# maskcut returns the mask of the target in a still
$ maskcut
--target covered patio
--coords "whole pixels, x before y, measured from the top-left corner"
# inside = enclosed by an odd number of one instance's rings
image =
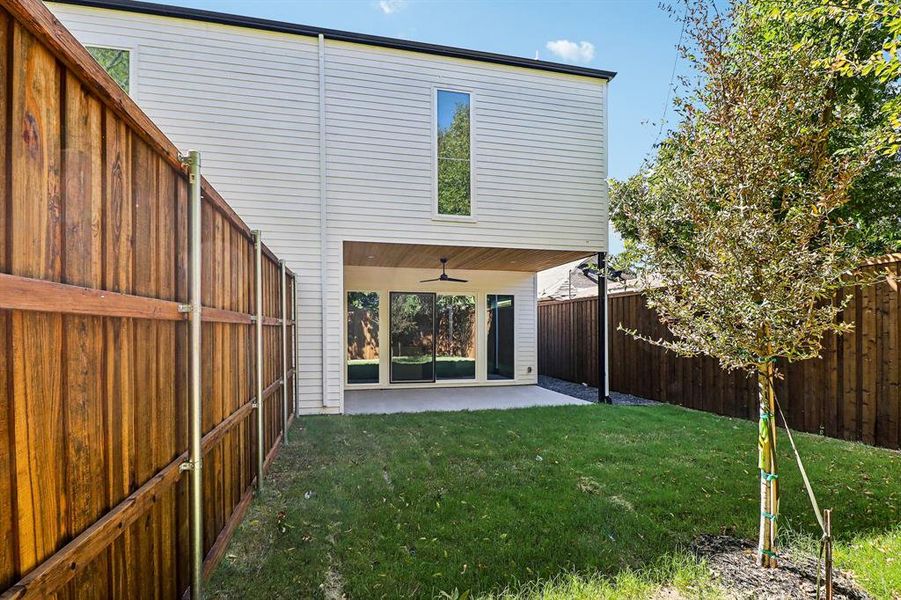
[[[409,413],[432,411],[447,412],[521,408],[543,406],[581,405],[588,406],[593,403],[533,385],[521,386],[459,387],[433,388],[429,389],[417,388],[350,390],[345,391],[345,414],[376,414]]]
[[[343,337],[342,410],[346,414],[469,410],[575,404],[582,401],[538,386],[538,326],[537,271],[587,257],[587,250],[514,248],[374,242],[343,240]],[[598,357],[603,361],[605,348],[599,348]],[[604,297],[603,283],[599,285],[599,297]],[[603,319],[596,326],[603,329]]]

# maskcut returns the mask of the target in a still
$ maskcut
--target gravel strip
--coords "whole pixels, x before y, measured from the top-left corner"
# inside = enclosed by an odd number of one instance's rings
[[[579,399],[593,402],[597,402],[598,396],[598,392],[597,388],[577,383],[567,381],[543,375],[539,375],[538,382],[541,387],[563,394],[571,396]],[[611,392],[610,397],[613,405],[655,405],[661,403],[651,400],[617,392]]]

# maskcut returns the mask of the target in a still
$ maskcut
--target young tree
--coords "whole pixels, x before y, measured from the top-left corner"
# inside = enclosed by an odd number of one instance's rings
[[[836,92],[839,75],[820,64],[810,47],[793,45],[790,35],[777,35],[743,3],[733,3],[727,15],[703,4],[687,6],[685,27],[689,42],[681,51],[697,74],[684,82],[690,94],[676,101],[679,124],[659,148],[656,159],[630,180],[612,186],[613,218],[624,237],[636,240],[639,272],[663,278],[666,286],[648,290],[648,302],[673,335],[668,340],[646,340],[683,355],[705,354],[717,358],[724,369],[742,369],[757,377],[760,409],[758,437],[760,494],[759,564],[776,567],[776,519],[779,503],[776,457],[775,378],[777,357],[792,361],[818,357],[823,335],[848,329],[835,319],[842,306],[832,302],[837,290],[853,281],[850,274],[861,260],[861,248],[852,241],[844,221],[830,217],[849,202],[851,185],[873,160],[875,151],[867,144],[843,145],[837,134],[858,118],[854,103],[842,103]]]

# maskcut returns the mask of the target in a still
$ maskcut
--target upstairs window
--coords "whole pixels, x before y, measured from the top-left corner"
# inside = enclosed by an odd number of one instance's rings
[[[445,90],[437,90],[436,106],[437,158],[437,214],[442,215],[468,217],[472,215],[471,140],[471,98],[469,93]]]
[[[91,55],[126,93],[129,93],[130,83],[130,50],[93,46],[86,46],[86,48]]]

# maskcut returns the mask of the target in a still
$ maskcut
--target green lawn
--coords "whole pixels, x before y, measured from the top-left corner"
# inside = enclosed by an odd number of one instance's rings
[[[757,521],[756,425],[670,406],[631,407],[598,405],[464,413],[302,418],[291,431],[291,442],[276,459],[263,496],[254,502],[209,586],[212,598],[340,598],[342,592],[352,599],[479,596],[561,598],[648,597],[648,586],[663,584],[701,596],[705,571],[685,555],[684,548],[696,534],[727,532],[753,538]],[[901,454],[799,433],[798,441],[822,507],[833,507],[838,559],[874,597],[889,599],[901,589]],[[804,536],[816,533],[815,522],[786,443],[781,443],[782,525],[793,546],[804,547]]]

